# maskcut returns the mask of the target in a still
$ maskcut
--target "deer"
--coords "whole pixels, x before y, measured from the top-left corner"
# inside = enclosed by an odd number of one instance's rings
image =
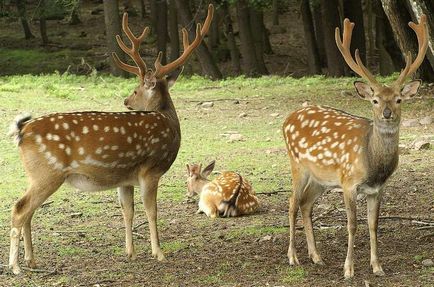
[[[197,213],[204,213],[211,218],[215,218],[221,215],[224,217],[234,217],[253,213],[259,207],[259,202],[254,192],[250,183],[238,173],[230,171],[223,171],[218,177],[211,181],[208,177],[214,169],[215,165],[215,161],[211,161],[202,171],[202,164],[186,164],[188,176],[187,183],[187,196],[191,197],[199,193],[199,201]]]
[[[29,181],[29,186],[22,197],[13,205],[11,216],[9,267],[15,275],[21,272],[18,261],[21,232],[24,239],[24,256],[27,267],[36,268],[33,252],[31,229],[31,221],[35,210],[65,182],[82,191],[98,191],[117,188],[125,226],[125,250],[128,258],[134,260],[136,256],[132,236],[132,226],[134,214],[134,186],[139,186],[141,195],[149,225],[152,256],[159,261],[164,261],[165,257],[160,247],[157,225],[157,204],[156,199],[159,180],[169,169],[177,157],[181,139],[180,123],[169,90],[176,81],[185,62],[202,41],[208,31],[213,17],[214,7],[209,4],[207,16],[203,24],[197,23],[195,39],[190,43],[186,28],[182,28],[184,52],[176,59],[165,65],[161,64],[162,55],[160,51],[154,63],[155,69],[149,69],[140,55],[140,45],[149,33],[150,29],[146,26],[140,36],[136,37],[131,31],[128,24],[128,13],[123,15],[122,28],[131,43],[131,48],[126,45],[118,34],[115,38],[121,49],[133,59],[135,66],[122,62],[116,53],[112,54],[114,61],[122,69],[139,77],[139,84],[131,95],[125,99],[124,104],[128,110],[123,112],[99,112],[95,111],[60,113],[54,113],[38,117],[33,119],[29,116],[18,117],[13,123],[10,134],[15,137],[23,165]]]
[[[312,223],[312,215],[313,205],[325,190],[338,187],[342,189],[347,218],[348,244],[343,276],[347,279],[354,277],[354,245],[357,226],[356,213],[356,194],[366,195],[368,224],[370,239],[370,264],[375,275],[380,276],[385,275],[378,257],[377,233],[380,204],[386,183],[397,167],[399,154],[398,147],[401,116],[401,101],[409,99],[416,95],[421,84],[421,80],[414,80],[406,83],[406,79],[414,74],[424,59],[428,43],[427,18],[423,14],[418,25],[410,21],[409,25],[417,35],[418,43],[418,55],[413,63],[410,51],[406,55],[406,65],[395,82],[390,85],[380,84],[360,59],[359,51],[355,49],[355,61],[351,55],[350,46],[354,24],[348,18],[343,21],[343,39],[337,27],[335,33],[337,47],[350,68],[367,82],[355,81],[354,85],[358,96],[362,99],[371,102],[373,118],[372,120],[347,113],[341,110],[323,106],[309,106],[296,110],[287,117],[282,128],[291,167],[293,192],[290,196],[289,211],[289,230],[290,240],[287,254],[290,265],[299,265],[295,247],[295,232],[298,209],[301,210],[309,257],[315,264],[324,264],[317,250]]]

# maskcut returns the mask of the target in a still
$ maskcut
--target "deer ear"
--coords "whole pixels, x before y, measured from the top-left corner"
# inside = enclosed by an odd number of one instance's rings
[[[169,75],[168,75],[166,79],[168,84],[169,89],[174,85],[178,78],[181,73],[183,72],[184,66],[181,66],[183,67],[177,69]]]
[[[213,170],[215,166],[215,160],[214,160],[210,162],[211,163],[207,165],[201,173],[202,176],[206,178],[207,177],[210,175]]]
[[[421,84],[421,80],[415,80],[408,83],[402,88],[401,93],[401,97],[404,99],[409,99],[416,95]]]
[[[191,165],[187,164],[186,163],[187,173],[189,177],[191,175],[191,171],[190,166]]]
[[[365,100],[370,100],[374,94],[374,92],[372,88],[367,84],[363,82],[359,81],[355,81],[354,84],[355,88],[357,92],[358,96]]]

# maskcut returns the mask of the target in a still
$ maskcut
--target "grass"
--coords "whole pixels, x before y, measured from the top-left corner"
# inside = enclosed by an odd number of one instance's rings
[[[295,284],[301,282],[307,275],[307,273],[302,267],[299,266],[295,267],[289,267],[283,268],[280,272],[281,280],[283,283],[290,284]]]

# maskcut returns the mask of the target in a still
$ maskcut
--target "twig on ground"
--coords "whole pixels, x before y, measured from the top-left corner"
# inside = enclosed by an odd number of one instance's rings
[[[434,225],[427,225],[429,226],[424,226],[416,228],[418,230],[433,229],[434,229]]]
[[[256,192],[257,196],[258,194],[269,195],[281,193],[287,193],[291,191],[289,190],[275,190],[277,191],[263,192]]]
[[[50,273],[57,272],[56,270],[52,270],[40,269],[35,269],[27,267],[21,267],[21,269],[27,271],[35,273]]]
[[[140,227],[148,223],[149,222],[145,221],[143,222],[142,222],[138,224],[133,227],[133,231],[134,231]]]
[[[44,203],[41,205],[41,209],[42,208],[51,204],[55,202],[53,201],[48,201]]]

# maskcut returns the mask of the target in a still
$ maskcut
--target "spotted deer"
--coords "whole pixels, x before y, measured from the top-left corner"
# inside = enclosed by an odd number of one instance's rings
[[[160,261],[165,259],[160,247],[157,226],[157,208],[156,199],[158,184],[161,176],[167,172],[177,156],[181,138],[180,126],[177,114],[168,90],[175,82],[179,73],[179,69],[186,61],[208,32],[213,15],[213,6],[209,5],[206,19],[203,25],[197,24],[195,39],[190,43],[186,29],[182,29],[184,50],[183,54],[171,63],[161,65],[161,51],[155,62],[155,70],[148,69],[139,52],[140,45],[150,31],[147,26],[139,37],[134,36],[128,25],[128,14],[123,15],[122,27],[132,44],[131,49],[124,44],[119,35],[116,37],[119,47],[134,60],[136,67],[120,61],[117,55],[113,54],[114,60],[121,69],[139,76],[139,85],[123,104],[131,111],[123,112],[85,112],[55,113],[32,119],[28,117],[18,118],[13,125],[12,132],[18,143],[20,154],[30,185],[25,193],[12,208],[10,255],[9,266],[15,274],[21,273],[18,261],[20,236],[23,231],[25,260],[29,267],[35,267],[31,235],[31,219],[36,209],[65,182],[83,191],[105,190],[117,187],[126,230],[126,254],[132,260],[136,255],[132,238],[132,225],[134,213],[134,186],[139,186],[149,224],[152,254]]]
[[[197,213],[204,213],[209,217],[214,218],[220,215],[224,217],[232,217],[249,214],[255,211],[258,207],[259,203],[250,183],[238,173],[229,171],[222,172],[218,177],[211,181],[208,178],[215,166],[215,161],[213,161],[202,170],[202,164],[187,164],[188,179],[187,180],[187,195],[190,197],[199,194],[199,207]]]
[[[409,99],[417,93],[421,81],[417,80],[404,84],[406,79],[414,74],[423,61],[427,48],[427,31],[426,16],[422,16],[419,25],[410,21],[409,25],[416,33],[419,45],[417,59],[412,63],[410,51],[406,57],[406,65],[396,82],[389,86],[380,84],[360,60],[358,49],[355,53],[355,62],[351,55],[350,45],[354,24],[345,18],[343,28],[343,41],[338,27],[335,36],[337,45],[346,62],[353,71],[369,83],[356,81],[354,85],[359,97],[372,103],[373,120],[360,117],[330,107],[310,106],[298,110],[289,115],[282,126],[291,166],[293,193],[291,194],[289,207],[290,239],[288,255],[290,265],[299,264],[295,247],[295,228],[297,212],[301,209],[309,256],[315,264],[324,264],[317,250],[313,232],[312,219],[313,204],[327,188],[342,187],[347,217],[348,241],[347,254],[344,266],[344,277],[349,278],[354,276],[353,256],[354,252],[354,239],[357,227],[356,214],[356,194],[361,193],[367,196],[368,223],[370,236],[371,256],[370,262],[374,274],[379,276],[384,275],[377,253],[377,229],[380,203],[385,184],[398,165],[398,146],[401,115],[401,101]]]

